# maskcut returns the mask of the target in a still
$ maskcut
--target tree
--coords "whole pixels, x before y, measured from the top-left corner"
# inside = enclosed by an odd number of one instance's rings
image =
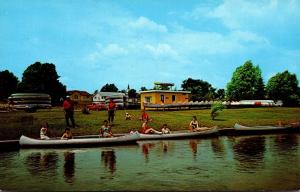
[[[282,73],[278,73],[274,76],[270,78],[267,84],[266,88],[267,94],[270,99],[278,100],[282,100],[285,105],[293,105],[298,104],[300,95],[299,96],[299,92],[298,81],[296,76],[297,75],[289,73],[287,70]]]
[[[211,110],[211,116],[212,120],[215,120],[215,118],[218,114],[218,111],[222,111],[225,107],[222,103],[223,102],[217,102],[213,104],[212,103]]]
[[[140,88],[140,91],[147,91],[147,88],[143,86]]]
[[[253,99],[263,99],[264,97],[264,85],[259,66],[254,67],[251,61],[251,60],[245,62],[245,64],[237,68],[233,74],[231,81],[227,84],[227,88],[226,95],[229,100]]]
[[[223,89],[218,89],[216,93],[216,99],[217,97],[220,101],[221,100],[225,98],[225,90]]]
[[[193,101],[198,100],[204,100],[202,99],[210,100],[214,99],[216,89],[212,87],[212,85],[205,81],[197,79],[188,78],[187,80],[184,80],[181,86],[183,90],[187,91],[191,91],[191,98]]]
[[[19,82],[17,77],[12,73],[7,70],[3,71],[0,71],[0,100],[6,99],[13,93],[17,91],[17,87]]]
[[[137,97],[137,93],[135,89],[130,89],[128,92],[128,97],[131,98],[136,98]]]
[[[65,86],[58,80],[59,78],[58,74],[57,74],[55,65],[51,63],[45,63],[43,64],[39,62],[37,62],[27,67],[27,68],[23,73],[22,81],[20,83],[18,87],[18,91],[21,92],[26,92],[45,93],[49,94],[51,96],[51,100],[53,105],[59,105],[60,103],[60,98],[65,97],[66,95],[66,86]]]
[[[118,92],[118,88],[114,85],[116,84],[108,84],[108,83],[101,88],[101,92]]]

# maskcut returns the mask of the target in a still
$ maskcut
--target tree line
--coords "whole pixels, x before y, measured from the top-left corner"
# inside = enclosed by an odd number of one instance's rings
[[[237,67],[232,76],[225,89],[215,89],[209,82],[199,79],[195,79],[189,78],[183,81],[181,85],[182,90],[191,91],[191,100],[195,101],[206,100],[228,100],[235,101],[242,100],[263,99],[282,100],[285,105],[299,105],[300,89],[298,85],[298,81],[296,75],[291,73],[287,70],[281,73],[278,73],[269,79],[266,85],[264,84],[261,72],[260,66],[254,66],[251,60],[245,62],[242,66]],[[25,92],[46,93],[51,96],[53,105],[59,104],[61,98],[66,96],[66,86],[61,83],[54,64],[50,63],[43,63],[37,62],[27,67],[23,74],[21,82],[15,75],[7,70],[0,71],[0,100],[4,100],[8,98],[10,94],[17,92]],[[106,83],[99,91],[120,92],[128,92],[129,97],[134,98],[138,97],[138,92],[134,89],[130,89],[128,84],[127,90],[120,90],[113,84]],[[139,91],[146,91],[147,87],[141,87]]]

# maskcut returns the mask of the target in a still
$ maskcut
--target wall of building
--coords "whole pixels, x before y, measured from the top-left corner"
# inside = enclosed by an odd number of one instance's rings
[[[174,92],[148,92],[144,93],[141,93],[141,109],[145,108],[144,107],[144,103],[159,104],[168,104],[181,103],[188,102],[189,96],[188,98],[188,93]]]

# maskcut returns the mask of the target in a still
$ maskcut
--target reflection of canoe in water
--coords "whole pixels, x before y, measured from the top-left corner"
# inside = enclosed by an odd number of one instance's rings
[[[136,143],[136,142],[139,138],[139,134],[133,134],[129,135],[126,135],[118,137],[104,138],[90,138],[70,139],[66,140],[56,139],[43,140],[30,138],[22,135],[19,141],[21,148],[42,148],[63,147],[77,147],[98,146],[103,146],[118,145],[122,145]]]
[[[140,139],[138,140],[149,140],[170,139],[190,138],[193,137],[201,137],[210,136],[214,135],[218,133],[218,128],[216,127],[212,127],[211,129],[200,131],[194,132],[190,132],[184,131],[186,132],[180,131],[176,131],[172,132],[169,134],[140,134]]]
[[[274,132],[291,131],[295,131],[298,129],[291,126],[254,126],[250,127],[241,125],[237,123],[234,125],[234,129],[239,132],[249,132],[253,133],[258,132],[258,133],[265,132],[269,132],[273,133]]]

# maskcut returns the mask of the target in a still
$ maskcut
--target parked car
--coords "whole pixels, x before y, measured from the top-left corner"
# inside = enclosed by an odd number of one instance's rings
[[[97,103],[92,103],[88,105],[87,104],[87,108],[90,110],[94,110],[98,111],[107,109],[106,105],[105,104]]]

